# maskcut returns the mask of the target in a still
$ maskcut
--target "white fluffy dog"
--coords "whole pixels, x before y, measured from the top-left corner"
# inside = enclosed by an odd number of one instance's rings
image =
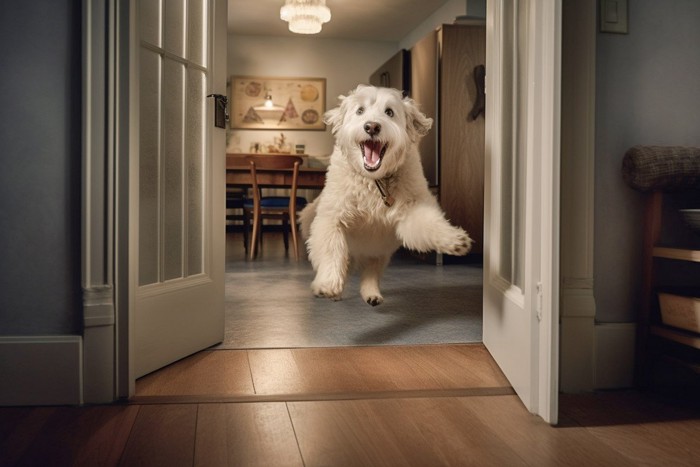
[[[472,241],[465,231],[449,224],[430,190],[422,169],[417,143],[430,129],[433,121],[421,113],[411,99],[403,98],[399,90],[360,85],[347,96],[340,96],[341,105],[325,113],[325,120],[332,128],[336,141],[327,174],[325,186],[318,198],[300,213],[301,229],[306,241],[310,260],[316,273],[311,288],[316,296],[340,300],[351,264],[360,270],[360,292],[363,299],[373,307],[383,302],[378,283],[393,253],[401,246],[421,252],[433,251],[455,255],[464,255],[470,250]]]

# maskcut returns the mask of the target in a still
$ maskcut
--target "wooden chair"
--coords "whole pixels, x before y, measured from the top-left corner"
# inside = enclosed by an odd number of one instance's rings
[[[248,247],[249,217],[245,211],[245,204],[247,193],[247,189],[234,186],[226,186],[226,229],[236,230],[241,227],[243,234],[243,239],[245,252],[248,253]]]
[[[253,199],[245,201],[244,208],[247,213],[252,213],[252,234],[250,238],[249,256],[251,260],[255,258],[261,234],[263,218],[281,219],[283,224],[285,251],[289,250],[288,230],[291,231],[295,259],[298,260],[297,211],[304,207],[307,203],[306,199],[302,197],[297,197],[297,184],[299,168],[303,161],[301,157],[289,155],[261,155],[259,156],[247,156],[246,159],[250,165]],[[289,184],[290,190],[290,196],[262,196],[263,188],[258,181],[258,170],[263,171],[267,169],[288,169],[291,179]]]

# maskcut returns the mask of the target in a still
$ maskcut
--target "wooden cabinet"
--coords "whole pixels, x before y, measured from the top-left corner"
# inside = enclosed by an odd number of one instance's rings
[[[700,333],[690,331],[662,324],[659,306],[658,293],[665,286],[671,286],[675,284],[665,284],[658,274],[661,262],[670,262],[671,267],[689,266],[685,263],[696,263],[700,268],[700,248],[682,248],[660,245],[664,214],[664,194],[658,190],[649,195],[646,208],[643,261],[642,302],[637,324],[636,378],[638,386],[649,386],[655,383],[651,380],[655,377],[653,366],[659,357],[666,357],[665,361],[670,361],[696,371],[700,368],[697,363],[700,355]],[[664,349],[669,350],[663,342],[672,342],[688,349],[681,358],[678,353],[664,352]],[[700,289],[700,274],[693,274],[690,285]]]
[[[483,254],[484,131],[485,127],[483,113],[475,119],[468,117],[478,97],[474,73],[476,66],[485,65],[485,27],[481,25],[444,25],[439,29],[422,39],[411,50],[411,97],[419,103],[422,111],[434,120],[434,127],[421,143],[420,150],[426,177],[431,185],[436,188],[441,205],[451,222],[464,228],[475,241],[473,253]]]
[[[395,88],[410,94],[410,51],[402,49],[393,56],[370,76],[370,84],[375,86]]]

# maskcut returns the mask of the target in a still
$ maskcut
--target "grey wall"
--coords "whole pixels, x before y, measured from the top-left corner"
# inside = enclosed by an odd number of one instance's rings
[[[597,322],[633,322],[639,301],[642,229],[645,196],[626,187],[621,177],[621,161],[626,150],[633,145],[679,145],[700,146],[700,3],[696,0],[629,0],[629,35],[597,34],[595,200],[595,258],[594,273]]]
[[[74,334],[80,332],[80,261],[81,119],[81,19],[80,0],[42,0],[29,2],[3,2],[0,26],[0,134],[0,335]]]

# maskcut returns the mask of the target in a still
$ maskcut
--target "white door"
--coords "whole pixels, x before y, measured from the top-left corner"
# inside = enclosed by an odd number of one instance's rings
[[[129,256],[131,377],[136,378],[221,341],[224,330],[224,262],[225,130],[214,127],[214,100],[205,96],[214,93],[226,95],[226,27],[227,9],[225,0],[139,0],[132,3],[132,51],[134,55],[132,79],[132,147],[130,163]]]
[[[557,422],[558,398],[559,178],[559,132],[561,13],[561,0],[489,0],[487,15],[487,68],[485,207],[484,302],[483,341],[528,409],[552,424]]]

